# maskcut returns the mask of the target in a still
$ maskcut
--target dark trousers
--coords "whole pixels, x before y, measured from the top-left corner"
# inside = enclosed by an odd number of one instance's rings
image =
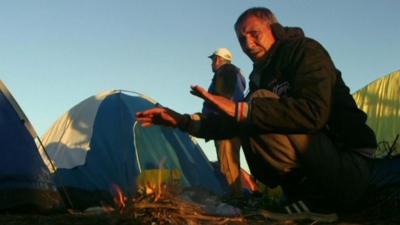
[[[311,135],[300,134],[294,135],[272,134],[260,134],[243,137],[242,144],[246,159],[253,175],[262,182],[270,186],[281,185],[290,200],[302,200],[317,208],[338,211],[353,211],[359,209],[366,200],[372,193],[376,193],[388,186],[400,186],[400,159],[383,160],[371,159],[362,155],[355,149],[349,149],[335,145],[328,136],[321,132]],[[260,96],[278,98],[273,93],[266,91],[255,93],[256,96]]]

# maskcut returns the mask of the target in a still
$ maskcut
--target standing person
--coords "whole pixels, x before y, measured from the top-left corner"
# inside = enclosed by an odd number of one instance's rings
[[[281,185],[290,202],[303,200],[312,209],[333,210],[337,212],[348,212],[360,210],[365,207],[378,204],[373,198],[394,187],[397,192],[392,191],[386,192],[390,197],[399,199],[400,175],[400,157],[389,159],[373,159],[372,156],[377,147],[375,133],[366,125],[367,115],[358,108],[334,63],[323,46],[313,39],[305,37],[301,29],[281,26],[272,12],[266,8],[250,8],[241,14],[235,24],[236,35],[243,51],[255,63],[250,78],[249,93],[245,101],[237,103],[209,93],[199,86],[192,86],[192,93],[215,105],[229,117],[179,114],[167,108],[156,108],[137,114],[138,119],[144,127],[156,124],[175,127],[199,137],[208,138],[227,138],[240,135],[244,152],[251,171],[258,180],[270,186]]]
[[[211,55],[209,57],[212,61],[211,67],[214,74],[212,81],[209,87],[208,92],[215,95],[221,96],[227,99],[237,102],[244,100],[244,91],[246,86],[245,79],[241,73],[239,68],[232,64],[233,54],[226,48],[219,48]],[[230,195],[239,196],[242,194],[242,188],[240,174],[240,139],[237,137],[229,139],[217,140],[214,141],[217,153],[220,171],[225,177],[230,189]],[[215,106],[206,101],[203,104],[202,112],[204,115],[211,114],[221,114],[220,110]]]

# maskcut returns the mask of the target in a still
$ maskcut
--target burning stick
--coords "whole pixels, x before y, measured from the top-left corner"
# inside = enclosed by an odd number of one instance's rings
[[[244,218],[240,216],[231,217],[210,215],[205,212],[199,204],[186,201],[169,193],[164,190],[164,193],[156,203],[156,194],[143,198],[139,201],[135,200],[124,209],[123,208],[122,217],[129,220],[129,218],[137,220],[145,224],[150,224],[155,221],[158,224],[208,224],[213,225],[222,224],[220,225],[229,224],[247,224]]]
[[[116,194],[113,200],[116,205],[120,210],[126,207],[127,200],[128,200],[124,193],[119,186],[114,184],[115,185],[112,185],[113,190],[117,193]]]

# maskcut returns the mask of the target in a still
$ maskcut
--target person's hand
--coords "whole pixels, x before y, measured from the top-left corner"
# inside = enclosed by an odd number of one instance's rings
[[[191,88],[190,94],[191,92],[191,94],[201,98],[205,100],[207,100],[207,95],[209,98],[210,93],[202,87],[197,85],[192,85]]]
[[[140,112],[136,113],[136,117],[138,122],[142,124],[143,127],[149,127],[155,125],[160,125],[170,127],[174,127],[174,128],[178,127],[179,123],[182,119],[183,115],[180,114],[174,111],[167,108],[162,107],[158,107],[156,108],[150,109],[143,112]]]
[[[236,103],[224,97],[211,94],[203,88],[200,86],[196,85],[192,85],[191,87],[191,91],[190,93],[201,98],[215,106],[228,115],[228,116],[235,117]]]

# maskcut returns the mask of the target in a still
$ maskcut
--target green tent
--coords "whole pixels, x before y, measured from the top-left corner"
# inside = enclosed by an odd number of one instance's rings
[[[368,114],[368,125],[375,131],[379,145],[379,150],[376,157],[381,157],[385,155],[390,151],[394,151],[391,154],[400,153],[400,141],[398,136],[400,133],[400,69],[376,80],[354,93],[353,96],[357,104],[362,110]]]

